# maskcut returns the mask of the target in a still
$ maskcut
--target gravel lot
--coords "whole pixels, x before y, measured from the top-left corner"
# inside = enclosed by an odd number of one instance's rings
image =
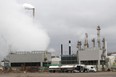
[[[95,73],[2,73],[1,72],[0,77],[116,77],[116,72],[99,72]]]

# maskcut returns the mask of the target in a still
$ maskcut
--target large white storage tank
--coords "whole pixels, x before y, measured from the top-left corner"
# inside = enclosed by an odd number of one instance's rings
[[[55,57],[51,59],[51,64],[56,65],[62,64],[61,63],[61,59],[59,57]]]

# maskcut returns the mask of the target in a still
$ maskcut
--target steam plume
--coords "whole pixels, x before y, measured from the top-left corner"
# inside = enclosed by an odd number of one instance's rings
[[[24,9],[21,5],[17,4],[15,0],[1,0],[0,3],[0,11],[1,9],[0,18],[0,56],[6,56],[7,53],[8,55],[9,49],[9,48],[14,51],[16,50],[17,51],[25,51],[42,50],[46,50],[49,43],[49,38],[46,32],[42,27],[41,25],[36,25],[38,24],[33,23],[33,18],[31,18],[24,13]]]
[[[30,4],[26,3],[25,4],[24,2],[23,7],[28,9],[31,8],[29,9],[36,8]]]

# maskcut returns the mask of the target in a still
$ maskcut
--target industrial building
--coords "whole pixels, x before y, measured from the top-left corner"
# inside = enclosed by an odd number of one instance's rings
[[[63,44],[61,44],[61,59],[57,57],[52,58],[51,54],[50,52],[42,51],[36,51],[28,52],[22,51],[9,53],[7,57],[6,56],[6,60],[8,60],[10,64],[8,64],[12,67],[21,67],[22,65],[27,66],[41,66],[41,67],[52,64],[54,65],[55,64],[59,64],[57,65],[64,64],[62,65],[67,64],[77,64],[94,65],[97,69],[98,71],[103,70],[105,70],[105,68],[108,68],[107,53],[107,43],[105,39],[106,38],[101,38],[100,33],[100,26],[97,26],[97,44],[94,37],[92,40],[92,42],[93,46],[91,48],[89,45],[88,39],[88,35],[89,34],[85,33],[85,38],[84,43],[83,45],[81,41],[78,41],[77,44],[77,53],[73,54],[71,54],[71,42],[69,39],[69,55],[64,55],[63,52]]]
[[[102,38],[103,40],[102,41],[102,45],[101,43],[100,30],[101,30],[99,25],[97,28],[97,44],[98,46],[95,45],[95,38],[92,39],[93,46],[91,47],[89,47],[88,39],[88,35],[86,32],[85,36],[84,47],[82,47],[82,42],[80,41],[78,41],[77,47],[78,49],[78,53],[77,51],[78,55],[77,53],[79,63],[81,64],[90,65],[95,65],[98,70],[102,70],[105,69],[106,65],[105,67],[107,55],[107,45],[105,39],[106,38]]]
[[[64,55],[63,52],[63,44],[61,44],[61,64],[77,64],[78,62],[77,58],[77,54],[71,54],[71,40],[69,40],[69,55]]]
[[[116,52],[112,53],[108,53],[107,62],[108,60],[107,65],[109,68],[110,69],[115,69],[116,71]]]
[[[62,55],[61,60],[61,64],[77,64],[77,55]]]
[[[61,43],[61,64],[82,64],[89,65],[93,65],[97,68],[98,72],[100,70],[105,70],[105,68],[108,68],[106,64],[108,63],[106,63],[107,57],[107,43],[105,39],[106,38],[101,38],[100,34],[100,30],[101,30],[100,26],[97,26],[97,44],[95,38],[92,39],[92,44],[94,45],[90,47],[89,44],[88,39],[88,35],[89,34],[85,33],[85,37],[84,44],[82,44],[82,41],[78,41],[77,44],[77,49],[78,47],[77,53],[73,54],[71,54],[71,42],[69,39],[69,55],[64,55],[63,52],[63,46]]]
[[[42,51],[35,51],[29,52],[23,51],[25,52],[19,51],[17,52],[12,52],[7,55],[6,60],[7,60],[9,61],[9,65],[12,67],[16,67],[27,66],[42,66],[40,67],[46,66],[46,65],[51,63],[51,53],[50,52]]]

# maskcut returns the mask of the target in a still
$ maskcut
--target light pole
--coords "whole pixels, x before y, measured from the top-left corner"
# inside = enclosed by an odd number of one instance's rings
[[[28,10],[32,10],[33,14],[33,19],[35,16],[35,7],[30,4],[25,3],[24,2],[23,7]]]

